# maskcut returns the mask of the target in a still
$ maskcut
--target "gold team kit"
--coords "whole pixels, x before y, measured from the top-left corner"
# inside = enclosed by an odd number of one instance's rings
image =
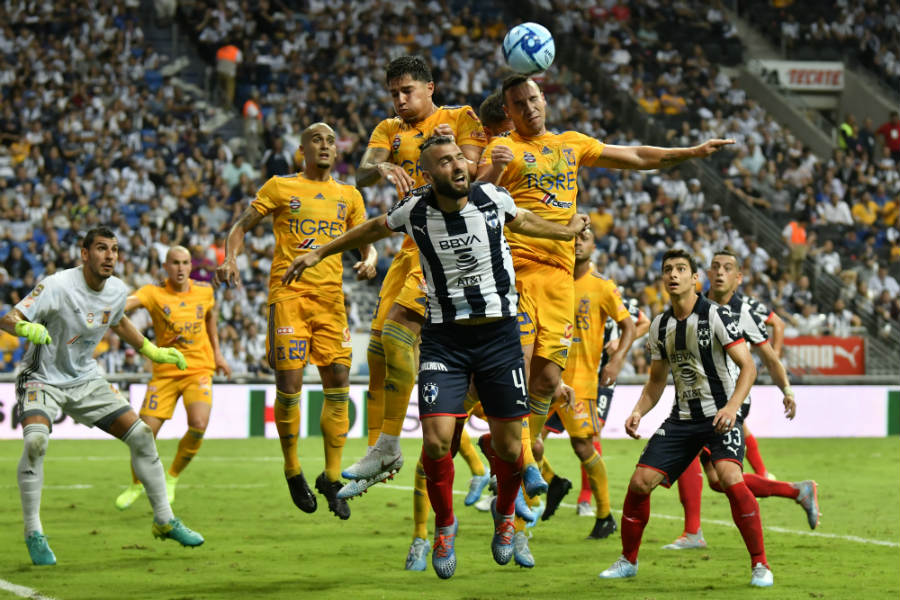
[[[215,371],[214,355],[206,324],[207,313],[214,308],[214,290],[208,283],[189,280],[188,290],[176,293],[167,280],[160,284],[145,285],[136,291],[135,295],[150,313],[157,345],[174,347],[181,351],[187,363],[187,369],[181,372],[174,364],[154,363],[152,379],[149,383],[140,414],[166,420],[172,417],[179,395],[186,407],[196,402],[212,403],[212,376]]]
[[[573,131],[549,133],[534,137],[524,137],[514,131],[506,135],[493,138],[482,155],[481,165],[490,165],[493,146],[506,145],[512,150],[514,157],[504,170],[497,184],[507,189],[518,205],[547,220],[566,225],[576,213],[577,177],[579,166],[592,166],[600,157],[606,145],[590,137]],[[574,241],[561,241],[535,238],[507,231],[506,236],[512,252],[519,302],[520,333],[523,345],[535,344],[534,353],[565,368],[573,333],[571,314],[574,298],[574,286],[572,275],[574,264]]]
[[[417,186],[426,185],[419,159],[419,146],[430,136],[438,125],[449,124],[455,133],[455,141],[459,146],[468,145],[485,147],[486,135],[480,121],[472,108],[468,106],[457,107],[440,107],[431,115],[422,121],[413,125],[407,124],[399,116],[383,120],[377,125],[370,138],[368,148],[384,148],[390,152],[389,162],[401,166],[412,178]],[[381,331],[391,305],[397,303],[424,317],[425,311],[425,284],[419,260],[418,248],[410,238],[406,237],[400,250],[395,256],[385,277],[372,320],[371,329]]]
[[[600,431],[597,414],[598,368],[603,355],[605,326],[608,317],[618,322],[630,316],[614,281],[605,278],[594,270],[594,264],[591,269],[574,282],[575,299],[574,306],[574,334],[569,352],[567,369],[562,374],[563,381],[575,390],[575,407],[568,407],[561,400],[554,403],[551,410],[555,409],[571,437],[591,437]]]
[[[281,279],[294,258],[319,247],[365,221],[366,215],[362,195],[352,186],[330,178],[325,182],[310,180],[299,174],[272,177],[261,188],[251,206],[263,216],[272,215],[276,246],[270,274],[268,320],[266,347],[269,362],[276,371],[302,369],[309,361],[318,366],[334,364],[350,366],[352,345],[346,315],[342,285],[342,260],[339,254],[330,256],[305,271],[303,277],[287,286],[282,284]]]

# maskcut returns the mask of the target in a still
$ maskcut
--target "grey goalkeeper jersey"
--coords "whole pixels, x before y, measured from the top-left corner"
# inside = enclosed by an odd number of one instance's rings
[[[23,359],[18,381],[20,385],[31,380],[59,387],[66,387],[80,384],[100,376],[97,363],[93,356],[95,349],[110,326],[116,326],[123,317],[128,290],[126,284],[116,277],[109,277],[101,291],[93,291],[85,282],[82,266],[56,273],[42,280],[16,307],[29,321],[44,324],[52,338],[51,343],[43,345],[31,344]]]

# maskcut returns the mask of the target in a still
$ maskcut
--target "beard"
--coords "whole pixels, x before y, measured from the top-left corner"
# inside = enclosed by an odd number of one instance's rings
[[[432,184],[435,191],[442,196],[457,200],[468,195],[471,186],[467,180],[463,188],[455,186],[449,178],[442,180],[435,180]]]

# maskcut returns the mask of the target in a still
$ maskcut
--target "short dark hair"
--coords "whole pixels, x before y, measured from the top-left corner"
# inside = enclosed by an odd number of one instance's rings
[[[503,81],[501,90],[501,94],[503,102],[505,105],[506,98],[506,94],[508,90],[523,84],[529,81],[533,81],[529,76],[521,74],[514,74],[506,77]]]
[[[495,91],[488,96],[481,104],[479,108],[479,117],[483,125],[489,128],[493,129],[499,126],[508,119],[503,107],[503,97],[499,91]]]
[[[405,55],[392,60],[385,69],[386,81],[388,83],[409,74],[413,80],[420,81],[427,83],[433,81],[432,72],[426,61],[421,56],[415,55]]]
[[[455,144],[455,138],[447,135],[433,135],[427,138],[419,147],[421,157],[427,149],[434,146],[448,144]]]
[[[112,230],[105,226],[99,226],[88,231],[82,241],[82,247],[85,249],[89,249],[96,238],[103,238],[116,239],[116,235]]]
[[[713,256],[717,256],[721,255],[733,257],[739,269],[741,268],[741,262],[740,258],[733,248],[729,246],[725,246],[714,252]]]
[[[661,263],[664,268],[666,261],[677,259],[685,259],[689,264],[692,274],[697,273],[697,263],[691,254],[680,248],[674,248],[665,252]]]

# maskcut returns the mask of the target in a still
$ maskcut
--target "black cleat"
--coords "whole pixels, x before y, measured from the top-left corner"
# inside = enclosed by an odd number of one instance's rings
[[[317,501],[315,496],[309,487],[302,473],[286,479],[292,499],[297,507],[304,512],[309,513],[315,512],[317,508]]]
[[[554,514],[564,498],[572,488],[572,482],[565,478],[554,475],[548,486],[545,509],[541,518],[542,521],[546,521]]]
[[[339,481],[330,482],[323,471],[317,478],[315,484],[316,490],[324,496],[327,500],[329,510],[341,519],[346,521],[350,516],[350,509],[346,500],[337,497],[337,493],[344,485]]]
[[[597,518],[594,526],[592,530],[589,534],[586,539],[604,539],[608,537],[612,534],[617,531],[617,524],[611,513],[606,518]]]

